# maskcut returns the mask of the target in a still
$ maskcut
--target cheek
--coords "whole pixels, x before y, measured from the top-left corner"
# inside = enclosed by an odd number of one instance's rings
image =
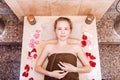
[[[70,30],[65,33],[70,34],[71,34],[71,30]]]
[[[56,30],[55,33],[56,35],[60,35],[60,31]]]

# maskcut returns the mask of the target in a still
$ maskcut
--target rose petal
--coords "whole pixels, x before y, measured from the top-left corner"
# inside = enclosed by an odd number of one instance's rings
[[[27,63],[24,69],[28,72],[30,69],[30,67]]]
[[[91,56],[91,53],[87,52],[86,53],[87,58],[89,56]]]
[[[95,67],[96,65],[96,63],[92,61],[89,61],[91,67]]]
[[[36,40],[32,39],[31,38],[30,43],[34,44],[36,42],[34,41]]]
[[[83,34],[82,37],[83,40],[87,40],[87,36]]]
[[[34,44],[33,43],[29,43],[29,47],[34,48]]]
[[[40,34],[38,33],[37,33],[33,35],[35,39],[38,39]]]
[[[36,32],[39,33],[41,31],[37,29]]]
[[[82,47],[85,47],[87,45],[86,41],[81,41]]]
[[[28,56],[31,57],[31,52],[28,51]]]
[[[37,40],[36,39],[35,44],[39,44],[39,41]]]
[[[86,41],[88,45],[91,45],[91,41],[89,40]]]
[[[22,76],[27,77],[28,77],[28,72],[23,72]]]
[[[37,58],[37,54],[34,54],[33,58],[34,57],[35,60]]]
[[[32,76],[31,78],[28,79],[30,80],[34,80]]]
[[[31,52],[36,52],[36,49],[34,47]]]
[[[92,55],[91,54],[90,59],[94,60],[92,59],[96,59],[96,57]]]

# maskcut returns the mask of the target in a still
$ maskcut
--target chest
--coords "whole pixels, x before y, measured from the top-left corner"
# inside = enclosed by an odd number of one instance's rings
[[[50,52],[53,53],[74,53],[72,54],[76,53],[76,49],[75,51],[74,47],[70,46],[63,46],[59,47],[56,47],[52,48]]]

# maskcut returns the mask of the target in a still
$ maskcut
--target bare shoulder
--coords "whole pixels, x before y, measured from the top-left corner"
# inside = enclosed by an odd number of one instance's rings
[[[77,49],[81,49],[81,45],[79,44],[72,44],[72,46],[73,48],[79,50]]]
[[[44,48],[50,50],[54,47],[55,44],[46,44]]]

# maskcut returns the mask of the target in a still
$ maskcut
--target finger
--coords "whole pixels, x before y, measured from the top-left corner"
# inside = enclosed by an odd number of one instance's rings
[[[62,61],[58,62],[64,67],[71,65],[69,64],[71,63],[61,62]]]
[[[64,67],[65,67],[64,63],[60,61],[59,64]]]
[[[60,75],[64,76],[68,73],[67,71],[63,73]]]
[[[60,71],[56,71],[60,73],[61,71],[61,73],[65,71],[62,70],[58,70]]]
[[[56,64],[63,70],[65,70],[65,67],[64,67],[59,64]]]

